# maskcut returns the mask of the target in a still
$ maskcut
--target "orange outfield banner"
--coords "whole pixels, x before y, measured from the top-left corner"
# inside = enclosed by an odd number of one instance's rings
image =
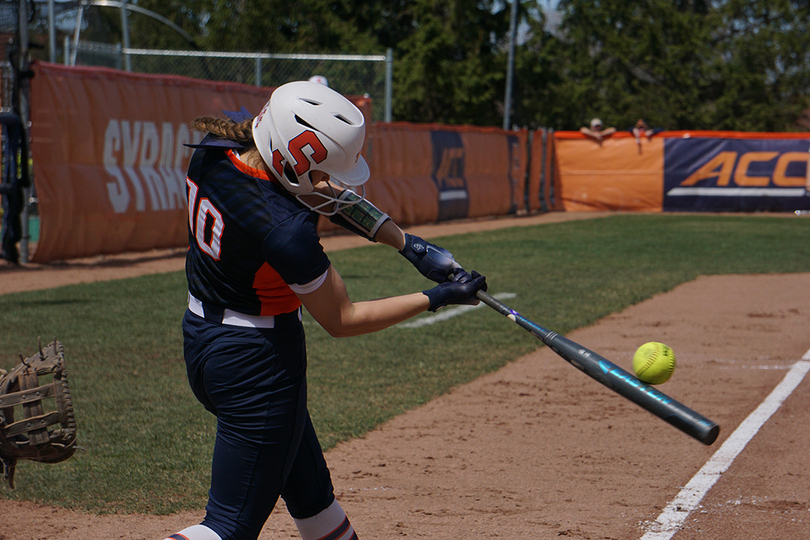
[[[466,126],[401,123],[377,124],[371,129],[364,152],[371,170],[371,178],[366,185],[366,197],[401,226],[433,222],[509,214],[525,207],[524,198],[526,188],[528,132]],[[322,219],[320,225],[321,231],[336,230],[336,226]]]
[[[242,106],[255,115],[268,99],[271,89],[234,83],[212,82],[173,76],[135,74],[104,68],[67,67],[48,63],[36,63],[31,96],[32,152],[41,223],[40,236],[31,261],[44,262],[105,254],[187,246],[186,168],[192,151],[183,144],[199,141],[204,134],[191,132],[187,123],[202,115],[222,116],[222,111],[238,111]],[[512,213],[524,206],[528,132],[485,128],[414,124],[373,124],[364,153],[370,164],[373,179],[366,185],[369,199],[403,225]],[[371,119],[371,100],[348,96]],[[321,220],[321,230],[334,227],[329,221]]]
[[[453,219],[472,218],[513,213],[524,206],[528,158],[527,153],[528,132],[469,126],[456,126],[429,124],[392,123],[388,124],[375,124],[369,141],[368,152],[372,173],[371,187],[383,183],[387,192],[398,195],[388,200],[374,192],[371,201],[391,204],[380,207],[404,211],[402,215],[390,214],[401,224],[412,224]],[[405,181],[403,186],[394,186]]]
[[[560,187],[554,183],[560,179],[554,174],[554,139],[552,132],[540,129],[533,132],[529,152],[529,172],[527,182],[527,195],[526,208],[528,212],[563,210],[562,204],[555,195]]]
[[[556,161],[556,200],[561,202],[564,209],[574,211],[601,210],[748,212],[757,211],[790,212],[810,210],[810,132],[769,133],[755,132],[699,131],[665,131],[637,140],[628,132],[618,132],[599,142],[578,132],[556,132],[554,138]]]
[[[643,137],[638,141],[628,133],[619,133],[605,139],[600,143],[577,132],[556,132],[554,136],[556,177],[556,201],[567,211],[625,210],[632,211],[662,211],[663,194],[664,154],[663,138],[659,134],[650,138]]]
[[[187,246],[186,171],[192,150],[183,144],[198,142],[204,134],[191,132],[187,123],[200,116],[223,116],[222,111],[237,111],[244,106],[255,116],[270,96],[271,89],[235,83],[203,81],[184,77],[137,74],[102,68],[69,67],[41,62],[34,64],[31,97],[31,127],[33,168],[40,213],[40,237],[32,257],[32,262],[44,262],[97,255]],[[370,99],[354,99],[367,118],[371,118]]]
[[[460,133],[465,151],[465,175],[470,196],[470,205],[467,218],[475,218],[512,214],[525,208],[525,201],[528,160],[528,130],[513,131],[493,130],[471,127]]]
[[[221,115],[221,110],[238,110],[241,105],[257,111],[267,101],[269,89],[226,83],[207,83],[179,77],[151,76],[97,68],[70,68],[53,64],[36,63],[31,96],[32,154],[41,221],[40,239],[32,258],[35,263],[89,256],[187,245],[185,177],[191,150],[182,144],[196,142],[203,135],[189,131],[188,122],[202,115]]]
[[[528,132],[466,126],[398,123],[371,125],[365,151],[373,177],[367,185],[368,198],[402,225],[510,214],[523,210],[633,210],[642,211],[681,210],[745,211],[758,210],[807,210],[810,206],[810,167],[806,133],[665,132],[637,141],[627,132],[616,133],[600,143],[577,132],[557,132],[544,138],[537,131],[528,149]],[[256,115],[273,89],[233,83],[205,81],[174,76],[136,74],[104,68],[69,67],[41,62],[34,64],[31,97],[31,144],[35,187],[39,199],[40,235],[31,259],[34,263],[187,245],[185,178],[191,150],[183,145],[201,140],[203,134],[191,132],[187,124],[196,117],[246,109]],[[371,101],[350,96],[367,118],[371,119]],[[322,230],[335,226],[323,219]]]

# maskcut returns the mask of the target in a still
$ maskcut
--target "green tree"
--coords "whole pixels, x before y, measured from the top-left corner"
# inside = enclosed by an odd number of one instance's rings
[[[714,60],[716,93],[712,108],[706,111],[706,116],[712,124],[723,129],[746,131],[789,131],[799,129],[797,121],[810,105],[808,97],[810,86],[810,5],[805,1],[779,0],[729,0],[720,7],[721,20],[720,31],[721,55]]]
[[[526,125],[542,125],[559,129],[577,129],[595,115],[623,130],[630,127],[639,117],[651,124],[669,129],[727,129],[757,131],[797,130],[797,120],[808,106],[810,36],[807,3],[788,0],[730,0],[710,3],[706,0],[561,0],[562,23],[553,35],[543,31],[535,32],[520,56],[521,118]]]
[[[542,108],[530,122],[560,129],[577,129],[594,116],[599,116],[608,124],[627,129],[639,118],[645,118],[649,124],[674,129],[689,127],[694,112],[700,108],[705,82],[705,57],[711,56],[712,34],[716,17],[709,13],[702,2],[679,2],[671,0],[561,0],[562,22],[554,36],[543,36],[541,45],[531,42],[553,66],[553,77],[547,77],[547,97],[556,104]]]
[[[199,4],[207,14],[202,41],[209,50],[268,52],[275,53],[362,53],[375,48],[379,51],[375,38],[363,29],[356,26],[343,2],[328,0],[297,0],[293,2],[286,0],[200,0]]]
[[[560,0],[558,7],[561,18],[559,25],[549,28],[537,2],[520,1],[521,41],[516,49],[512,120],[515,125],[576,130],[595,116],[620,129],[627,129],[639,118],[666,129],[714,129],[756,131],[799,130],[797,122],[810,105],[810,4],[805,0]],[[154,19],[135,13],[130,14],[130,40],[133,47],[186,49],[193,45],[206,50],[284,53],[381,54],[391,47],[394,55],[393,119],[416,122],[500,126],[503,120],[510,0],[216,0],[137,0],[137,5],[164,16],[193,36],[194,44]],[[83,31],[82,38],[121,43],[119,10],[93,7],[93,27]],[[187,76],[240,80],[253,74],[251,67],[201,60],[187,63]],[[285,77],[267,74],[267,85]]]
[[[503,3],[485,2],[470,0],[417,0],[410,3],[406,9],[413,24],[413,31],[400,42],[395,52],[395,88],[394,113],[397,119],[413,121],[458,124],[499,125],[503,116],[496,106],[503,95],[505,67],[503,39],[509,27],[508,12]]]
[[[395,53],[394,99],[394,120],[499,125],[502,112],[499,108],[505,69],[504,38],[508,28],[508,5],[502,2],[471,0],[362,1],[356,0],[300,0],[296,2],[273,0],[201,0],[185,4],[202,24],[199,29],[200,45],[209,50],[257,51],[280,53],[330,53],[379,54],[391,47]],[[146,0],[153,3],[155,11],[164,10],[165,17],[172,9],[163,9],[156,0]]]
[[[139,0],[135,2],[129,0],[129,2],[152,12],[169,20],[195,39],[191,44],[184,36],[162,22],[142,13],[130,11],[128,15],[130,41],[131,47],[162,49],[191,49],[200,48],[200,37],[208,16],[206,11],[197,7],[195,2],[188,2],[184,0]]]
[[[545,17],[540,14],[525,20],[528,39],[517,47],[515,57],[515,72],[513,88],[513,124],[528,127],[533,129],[544,126],[560,128],[581,115],[581,104],[588,96],[564,95],[561,90],[564,86],[567,61],[563,60],[560,54],[562,43],[556,36],[547,30]],[[583,93],[587,92],[587,85],[576,85]]]

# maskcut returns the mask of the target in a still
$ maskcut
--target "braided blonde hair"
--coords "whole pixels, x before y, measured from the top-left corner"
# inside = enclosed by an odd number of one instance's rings
[[[250,147],[255,146],[252,133],[252,127],[253,119],[246,120],[240,123],[213,117],[206,116],[197,118],[189,124],[191,128],[202,132],[209,132],[217,137],[230,140],[242,144],[246,147]]]

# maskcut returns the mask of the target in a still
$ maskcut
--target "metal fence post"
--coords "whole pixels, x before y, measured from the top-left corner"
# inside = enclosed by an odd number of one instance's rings
[[[548,131],[547,142],[550,147],[547,151],[547,158],[549,161],[548,171],[549,169],[548,185],[550,210],[554,210],[556,208],[557,204],[554,179],[556,172],[554,156],[554,152],[556,147],[556,143],[554,143],[554,129],[550,128]]]
[[[73,43],[71,54],[71,60],[69,65],[74,66],[76,65],[77,56],[79,45],[79,41],[81,29],[84,10],[84,3],[80,3],[79,8],[77,11],[77,16],[76,25],[74,30]]]
[[[52,63],[56,63],[57,59],[56,38],[54,4],[54,0],[48,0],[48,16],[49,38],[49,61]]]
[[[389,124],[392,120],[392,90],[393,68],[393,52],[392,48],[388,48],[386,52],[386,57],[385,98],[385,110],[384,121]]]
[[[115,46],[117,52],[116,59],[116,68],[121,70],[124,57],[129,61],[129,56],[126,56],[120,43]]]
[[[30,201],[33,190],[33,180],[29,160],[30,156],[29,139],[29,96],[28,89],[30,85],[26,73],[30,70],[29,57],[29,34],[27,2],[19,2],[19,11],[18,50],[19,56],[17,65],[13,67],[15,71],[15,82],[18,94],[18,113],[20,117],[21,138],[19,168],[25,167],[27,172],[16,171],[24,179],[28,179],[29,185],[23,187],[23,203],[21,211],[21,235],[19,253],[20,261],[24,263],[29,261],[29,233]]]
[[[546,197],[547,190],[546,188],[548,180],[546,173],[549,156],[548,155],[548,132],[546,128],[542,128],[541,160],[540,171],[540,181],[538,193],[534,194],[538,197],[540,204],[540,210],[543,212],[547,212],[550,210],[549,206],[549,202]]]
[[[531,194],[530,192],[532,159],[532,150],[534,138],[536,132],[528,129],[525,149],[526,161],[525,172],[523,180],[524,182],[524,186],[523,201],[526,214],[531,212]]]
[[[504,104],[503,130],[510,130],[511,115],[514,69],[515,44],[517,28],[518,0],[512,0],[512,5],[510,15],[509,43]]]
[[[127,3],[128,0],[122,0],[121,9],[121,17],[122,31],[124,54],[124,64],[126,72],[130,72],[132,71],[130,55],[126,52],[130,47],[129,31],[128,26]]]

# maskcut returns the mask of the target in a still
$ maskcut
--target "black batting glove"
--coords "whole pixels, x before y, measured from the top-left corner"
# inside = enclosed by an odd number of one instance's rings
[[[422,275],[431,280],[438,283],[443,283],[448,281],[453,272],[462,267],[454,259],[452,254],[445,249],[428,242],[417,236],[405,233],[405,246],[400,252],[407,260],[411,262]]]
[[[486,291],[487,287],[486,278],[474,271],[470,274],[463,270],[459,269],[451,276],[451,280],[440,284],[433,288],[422,292],[430,299],[430,305],[429,310],[433,312],[447,305],[478,305],[479,301],[475,294],[480,290]]]

